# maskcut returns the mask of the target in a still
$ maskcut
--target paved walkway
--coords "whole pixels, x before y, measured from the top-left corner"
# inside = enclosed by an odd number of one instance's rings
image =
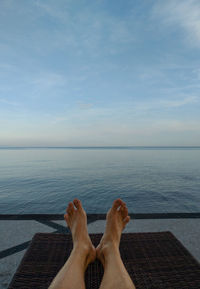
[[[0,220],[0,236],[1,234],[0,243],[0,289],[4,289],[7,288],[13,275],[21,260],[34,234],[40,232],[47,232],[64,233],[68,232],[65,225],[65,222],[61,220],[41,220]],[[199,243],[200,237],[200,218],[180,218],[178,219],[141,219],[131,220],[127,226],[124,232],[148,232],[171,231],[200,263],[200,247]],[[89,219],[88,229],[89,233],[100,233],[104,232],[105,226],[105,220],[98,220],[93,217]]]

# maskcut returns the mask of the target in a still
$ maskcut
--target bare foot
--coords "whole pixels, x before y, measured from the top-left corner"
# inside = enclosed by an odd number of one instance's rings
[[[130,216],[128,216],[128,210],[125,203],[120,199],[118,199],[114,201],[113,205],[109,211],[108,211],[106,219],[107,219],[106,227],[105,232],[100,242],[100,243],[96,249],[97,254],[97,258],[100,259],[104,266],[106,256],[114,251],[119,251],[119,246],[120,242],[121,234],[126,225],[129,221],[130,220]]]
[[[69,203],[67,208],[66,210],[67,214],[64,215],[65,220],[72,233],[73,245],[73,250],[79,250],[81,254],[82,252],[86,258],[86,266],[90,263],[94,261],[96,257],[96,251],[94,247],[88,234],[87,227],[87,218],[86,213],[81,204],[80,200],[76,199],[74,201]]]

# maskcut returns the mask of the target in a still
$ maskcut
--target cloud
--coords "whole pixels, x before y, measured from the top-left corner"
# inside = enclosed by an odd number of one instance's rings
[[[179,107],[190,104],[198,103],[200,99],[199,97],[195,96],[185,96],[187,97],[177,99],[162,101],[161,104],[165,107],[174,108],[172,107],[176,108],[174,107]]]
[[[68,118],[64,116],[56,116],[55,118],[54,116],[51,122],[53,124],[57,124],[63,122],[65,122]]]
[[[89,52],[90,56],[99,56],[103,51],[111,54],[115,54],[122,50],[127,48],[132,43],[136,40],[133,32],[134,22],[131,16],[126,18],[127,19],[117,17],[113,14],[108,13],[108,12],[100,7],[98,3],[91,5],[84,5],[80,0],[77,4],[77,9],[73,9],[72,1],[61,1],[58,3],[54,1],[50,1],[46,2],[38,0],[35,4],[35,6],[39,11],[40,17],[46,16],[51,20],[53,19],[56,24],[51,32],[51,37],[54,37],[53,45],[63,49],[71,47],[77,51],[78,55]]]
[[[173,109],[185,106],[192,105],[196,104],[196,105],[200,103],[200,97],[191,95],[184,95],[180,96],[173,97],[167,97],[166,101],[162,99],[153,98],[149,100],[134,101],[126,105],[129,109],[131,111],[139,115],[144,112],[152,112],[156,110],[157,111],[164,112],[166,108],[170,108]],[[121,105],[122,109],[123,105]]]
[[[45,72],[41,73],[37,76],[31,81],[33,85],[35,85],[42,88],[49,88],[66,85],[67,81],[66,77],[63,75],[57,73],[49,72]]]
[[[8,63],[0,63],[0,69],[6,71],[16,71],[16,66],[13,65]]]
[[[171,0],[165,1],[161,0],[163,1],[158,1],[158,3],[154,5],[153,12],[154,16],[162,17],[162,22],[166,25],[174,27],[179,26],[185,32],[186,38],[190,45],[200,46],[200,0]]]
[[[200,68],[197,69],[196,68],[193,72],[197,80],[200,81]],[[199,85],[200,87],[200,84]]]
[[[45,13],[46,14],[63,22],[67,21],[66,20],[66,17],[69,16],[66,8],[68,7],[68,3],[70,2],[65,0],[64,2],[62,1],[57,2],[53,1],[50,0],[45,3],[45,1],[38,0],[34,2],[35,6],[39,8],[39,9],[44,11]]]
[[[69,125],[79,127],[93,127],[102,125],[106,128],[110,126],[114,129],[120,125],[125,126],[135,127],[143,125],[142,130],[144,132],[146,126],[148,131],[150,124],[160,123],[164,120],[162,127],[167,127],[166,123],[170,123],[169,128],[177,127],[181,126],[171,124],[171,120],[165,122],[165,118],[169,116],[178,120],[183,121],[184,117],[179,114],[175,115],[181,107],[196,106],[200,103],[200,97],[187,95],[171,98],[164,100],[158,98],[143,100],[137,100],[117,102],[105,106],[95,105],[91,103],[77,102],[77,106],[73,106],[61,114],[53,115],[49,117],[51,123],[56,124]],[[193,119],[196,119],[195,114]],[[157,130],[157,125],[155,129]],[[158,111],[159,115],[157,116]]]
[[[18,102],[12,101],[2,98],[0,98],[0,103],[2,103],[13,106],[20,106],[20,104]]]
[[[78,102],[78,106],[81,110],[85,110],[89,109],[93,107],[93,104],[92,103],[88,103]]]

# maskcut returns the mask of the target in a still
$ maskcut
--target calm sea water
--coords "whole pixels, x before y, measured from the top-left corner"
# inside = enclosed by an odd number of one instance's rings
[[[164,148],[61,148],[24,148],[18,149],[0,148],[0,214],[47,213],[64,213],[67,203],[77,197],[81,199],[88,213],[105,213],[112,203],[114,199],[119,197],[126,201],[130,212],[141,213],[170,212],[200,212],[200,148]]]

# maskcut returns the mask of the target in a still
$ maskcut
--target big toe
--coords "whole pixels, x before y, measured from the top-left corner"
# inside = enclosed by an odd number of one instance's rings
[[[77,210],[83,210],[83,208],[80,200],[76,199],[74,199],[73,203]]]
[[[114,211],[116,211],[119,207],[123,205],[123,203],[121,199],[117,199],[113,202],[112,209]]]

